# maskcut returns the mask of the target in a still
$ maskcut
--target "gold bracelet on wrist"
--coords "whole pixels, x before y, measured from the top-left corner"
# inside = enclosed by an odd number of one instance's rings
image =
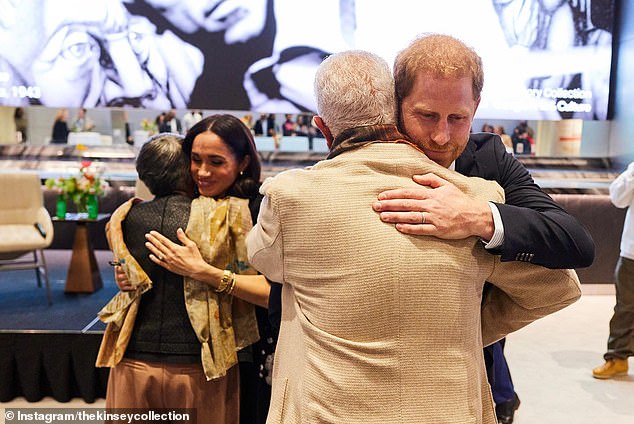
[[[235,287],[236,283],[236,275],[237,274],[233,273],[232,274],[231,282],[227,288],[224,293],[227,295],[231,295]]]
[[[215,292],[220,293],[224,293],[234,279],[234,274],[232,271],[224,269],[226,270],[223,271],[223,275],[219,285],[215,290]]]

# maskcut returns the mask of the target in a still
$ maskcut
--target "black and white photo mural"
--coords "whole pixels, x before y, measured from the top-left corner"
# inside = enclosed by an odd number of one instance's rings
[[[485,69],[485,84],[476,118],[515,119],[607,119],[612,57],[615,0],[393,0],[386,2],[367,0],[0,0],[0,106],[42,105],[52,107],[132,107],[162,109],[185,108],[293,113],[315,111],[311,85],[316,67],[328,54],[349,49],[369,50],[383,56],[389,63],[416,35],[429,32],[452,34],[473,47],[482,57]]]

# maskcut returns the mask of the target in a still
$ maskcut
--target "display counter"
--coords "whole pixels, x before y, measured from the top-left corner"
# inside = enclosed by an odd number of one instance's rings
[[[68,135],[68,145],[80,145],[91,146],[104,144],[106,143],[102,143],[102,138],[100,134],[96,132],[70,132]]]
[[[135,161],[138,150],[128,145],[96,146],[58,145],[35,146],[29,145],[7,145],[0,147],[0,171],[37,171],[42,179],[73,176],[77,174],[83,161],[87,160],[95,163],[98,167],[102,177],[109,181],[123,181],[134,182],[137,176],[135,165]]]
[[[20,170],[37,171],[43,180],[52,177],[76,175],[83,160],[89,160],[97,163],[104,178],[109,181],[125,182],[133,185],[137,177],[135,161],[139,148],[125,144],[80,146],[66,145],[58,145],[34,146],[22,144],[0,146],[0,170]],[[611,183],[621,170],[612,169],[609,158],[548,157],[518,156],[518,160],[523,163],[531,173],[536,183],[549,193],[606,194]],[[283,137],[278,150],[272,147],[271,137],[256,137],[256,145],[262,161],[262,179],[268,177],[290,168],[298,168],[308,166],[326,158],[327,154],[321,146],[317,148],[317,142],[322,143],[323,139],[316,139],[312,150],[306,148],[306,143],[298,137]]]

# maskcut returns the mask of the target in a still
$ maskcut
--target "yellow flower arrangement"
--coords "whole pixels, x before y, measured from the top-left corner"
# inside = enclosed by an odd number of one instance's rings
[[[157,124],[151,121],[146,118],[145,118],[141,121],[140,126],[142,130],[147,131],[151,134],[153,134],[157,132]]]

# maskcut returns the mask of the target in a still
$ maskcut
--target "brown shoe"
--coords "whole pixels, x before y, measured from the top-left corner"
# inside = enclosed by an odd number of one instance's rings
[[[607,360],[604,364],[598,367],[593,369],[592,374],[594,378],[601,379],[609,379],[619,375],[623,375],[627,374],[628,370],[628,358],[624,359],[611,359]]]

